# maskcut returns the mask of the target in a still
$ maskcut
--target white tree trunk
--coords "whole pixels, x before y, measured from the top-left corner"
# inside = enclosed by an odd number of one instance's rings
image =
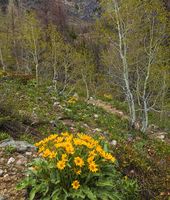
[[[145,99],[143,103],[143,115],[142,124],[142,128],[141,130],[144,134],[147,130],[148,126],[148,111],[146,99]]]
[[[134,97],[130,88],[129,77],[128,67],[127,54],[127,50],[126,41],[124,30],[122,23],[122,21],[120,17],[120,13],[117,0],[114,0],[114,6],[116,17],[117,28],[118,32],[119,44],[119,49],[120,57],[122,61],[123,71],[123,76],[125,87],[125,91],[127,98],[129,110],[130,116],[130,121],[131,127],[135,127],[136,118],[135,103]]]
[[[6,71],[6,66],[4,62],[2,53],[2,49],[0,47],[0,58],[3,69],[3,71]]]
[[[86,100],[89,100],[90,97],[89,90],[86,78],[82,70],[81,75],[82,73],[82,78],[86,88]]]
[[[32,25],[31,27],[32,32],[33,46],[34,44],[33,54],[35,66],[36,80],[37,87],[39,84],[39,67],[38,54],[37,43],[34,33],[34,29]]]
[[[35,67],[36,71],[36,81],[38,87],[39,81],[39,64],[37,63]]]

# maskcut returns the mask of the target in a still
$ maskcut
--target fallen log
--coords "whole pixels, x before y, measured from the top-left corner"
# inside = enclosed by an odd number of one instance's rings
[[[4,131],[9,133],[11,137],[15,138],[13,139],[18,139],[20,138],[22,134],[27,134],[34,137],[36,139],[41,139],[42,134],[38,131],[32,127],[21,123],[21,122],[16,121],[12,120],[14,121],[8,120],[10,121],[4,121],[4,122],[0,124],[0,130]]]

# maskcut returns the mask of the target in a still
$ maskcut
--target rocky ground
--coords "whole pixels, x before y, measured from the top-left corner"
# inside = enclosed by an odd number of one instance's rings
[[[26,192],[25,190],[19,191],[16,190],[16,184],[24,177],[24,173],[26,169],[27,164],[33,159],[36,157],[36,149],[32,146],[25,142],[20,141],[18,142],[11,140],[8,140],[0,142],[0,200],[25,200],[26,198]]]

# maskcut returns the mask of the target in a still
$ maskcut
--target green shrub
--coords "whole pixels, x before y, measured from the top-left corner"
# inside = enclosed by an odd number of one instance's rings
[[[124,173],[130,177],[137,178],[141,190],[141,194],[143,197],[143,199],[168,199],[168,194],[169,190],[168,185],[169,180],[170,168],[169,167],[170,163],[169,159],[170,151],[169,145],[164,142],[146,139],[135,140],[131,142],[122,141],[119,145],[116,150],[116,155],[119,161],[119,170]]]
[[[108,151],[108,144],[103,141],[103,139],[96,139],[84,134],[79,134],[75,135],[66,133],[62,133],[61,135],[51,135],[35,145],[39,148],[40,157],[31,163],[31,168],[28,172],[28,176],[18,185],[18,189],[28,188],[30,190],[29,195],[29,199],[32,200],[39,197],[42,200],[55,200],[59,199],[78,200],[119,200],[117,199],[126,200],[138,200],[138,187],[136,182],[125,178],[115,169],[116,161],[115,157]]]
[[[8,146],[6,146],[5,149],[4,149],[6,154],[11,154],[15,152],[16,150],[16,148],[10,145]]]
[[[8,133],[4,132],[0,132],[0,141],[10,138],[10,135]]]

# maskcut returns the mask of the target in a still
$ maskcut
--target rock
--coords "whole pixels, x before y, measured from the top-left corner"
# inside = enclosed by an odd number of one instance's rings
[[[148,130],[151,130],[149,131],[154,130],[154,131],[159,130],[159,127],[157,125],[153,124],[151,124],[150,126],[149,124]]]
[[[74,93],[73,97],[74,97],[78,100],[79,99],[79,95],[76,93]]]
[[[22,159],[26,157],[25,156],[21,154],[20,154],[19,155],[18,154],[16,158],[18,159]]]
[[[109,136],[109,133],[107,132],[103,132],[103,135],[107,137]]]
[[[133,136],[130,134],[128,134],[128,136],[127,140],[130,142],[134,141],[133,140]]]
[[[57,127],[57,122],[55,120],[51,120],[50,123],[53,127]]]
[[[0,177],[3,176],[4,172],[1,168],[0,171]]]
[[[110,144],[113,146],[116,146],[117,145],[117,141],[116,140],[112,140]]]
[[[94,132],[102,132],[102,130],[98,128],[94,129]]]
[[[6,178],[10,175],[8,174],[6,174],[5,173],[4,178]]]
[[[7,163],[9,165],[15,162],[15,158],[11,157],[11,159],[10,157]]]
[[[32,145],[25,141],[15,141],[12,139],[7,139],[0,142],[0,148],[2,148],[10,146],[16,149],[17,152],[21,152],[21,153],[32,150],[36,150],[36,147],[33,145]]]
[[[166,139],[165,138],[165,135],[157,135],[156,138],[162,140]]]
[[[32,152],[26,152],[25,155],[27,156],[31,156],[32,154]]]
[[[25,165],[27,163],[27,159],[25,158],[21,158],[23,159],[19,159],[16,163],[16,165]]]
[[[58,99],[56,97],[52,96],[51,99],[52,100],[56,101]]]
[[[4,163],[5,159],[4,158],[0,158],[0,163]]]
[[[74,131],[74,127],[70,127],[70,130],[73,131]]]
[[[54,102],[53,107],[58,107],[56,106],[60,105],[60,102]]]
[[[169,133],[163,132],[158,132],[153,134],[149,137],[151,138],[155,138],[163,141],[166,139],[166,135]]]
[[[0,195],[0,200],[6,200],[6,197]]]

